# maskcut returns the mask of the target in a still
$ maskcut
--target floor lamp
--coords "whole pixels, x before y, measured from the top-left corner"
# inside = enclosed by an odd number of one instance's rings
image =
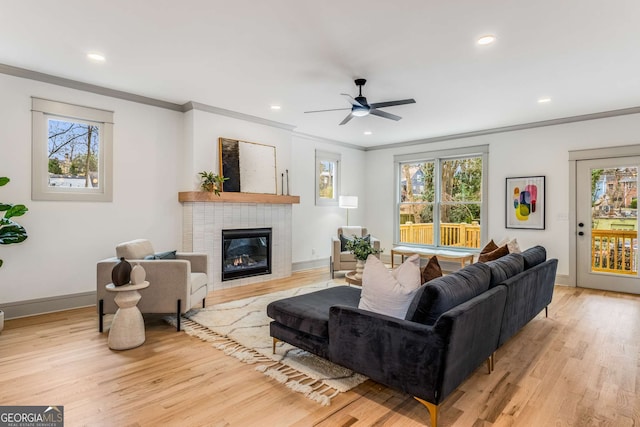
[[[339,207],[347,209],[347,227],[349,224],[349,210],[352,209],[356,209],[358,206],[358,197],[356,196],[339,196]]]

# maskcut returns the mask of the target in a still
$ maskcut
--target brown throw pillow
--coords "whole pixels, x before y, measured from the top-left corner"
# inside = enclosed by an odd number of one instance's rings
[[[500,258],[501,257],[509,254],[509,251],[507,245],[498,248],[493,251],[486,253],[481,253],[479,256],[478,262],[483,262],[492,261]]]
[[[442,271],[436,256],[432,256],[424,268],[421,272],[421,283],[424,284],[435,278],[443,276]]]
[[[499,246],[495,243],[493,239],[481,250],[480,254],[484,254],[492,252],[499,248]]]

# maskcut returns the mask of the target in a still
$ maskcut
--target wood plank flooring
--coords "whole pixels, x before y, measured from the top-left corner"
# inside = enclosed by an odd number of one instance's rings
[[[422,426],[430,424],[428,411],[410,396],[369,381],[335,398],[330,407],[323,407],[294,392],[206,343],[175,330],[157,317],[146,317],[146,343],[139,348],[117,352],[107,347],[107,333],[98,333],[95,307],[5,321],[5,329],[0,335],[0,405],[64,405],[66,425],[71,426],[392,426]],[[484,364],[442,404],[439,424],[445,426],[640,426],[640,297],[636,296],[557,286],[547,319],[542,313],[497,352],[495,371],[488,376]],[[325,269],[294,274],[288,279],[210,293],[207,299],[209,305],[329,279]]]

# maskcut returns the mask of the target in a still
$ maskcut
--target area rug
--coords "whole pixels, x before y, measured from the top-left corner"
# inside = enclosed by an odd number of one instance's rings
[[[195,309],[187,312],[181,322],[181,327],[186,333],[211,343],[215,347],[245,363],[258,365],[255,369],[294,390],[325,406],[330,404],[332,398],[366,381],[366,377],[283,342],[279,342],[276,347],[276,354],[272,353],[272,339],[269,334],[269,324],[271,320],[266,313],[266,307],[270,302],[280,299],[308,293],[335,286],[345,286],[329,281],[211,306],[204,309]],[[167,321],[175,326],[175,317],[167,317]]]

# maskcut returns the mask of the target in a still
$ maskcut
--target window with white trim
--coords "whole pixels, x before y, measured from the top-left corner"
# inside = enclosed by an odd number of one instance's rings
[[[112,154],[113,112],[32,97],[32,200],[112,201]]]
[[[316,187],[315,191],[316,195],[316,205],[323,206],[338,206],[338,196],[340,193],[340,171],[341,155],[338,153],[333,153],[316,150],[315,154],[316,174]]]
[[[485,207],[486,171],[488,147],[482,146],[435,152],[396,156],[397,184],[398,192],[396,241],[402,244],[410,244],[450,248],[480,248],[485,224]]]

